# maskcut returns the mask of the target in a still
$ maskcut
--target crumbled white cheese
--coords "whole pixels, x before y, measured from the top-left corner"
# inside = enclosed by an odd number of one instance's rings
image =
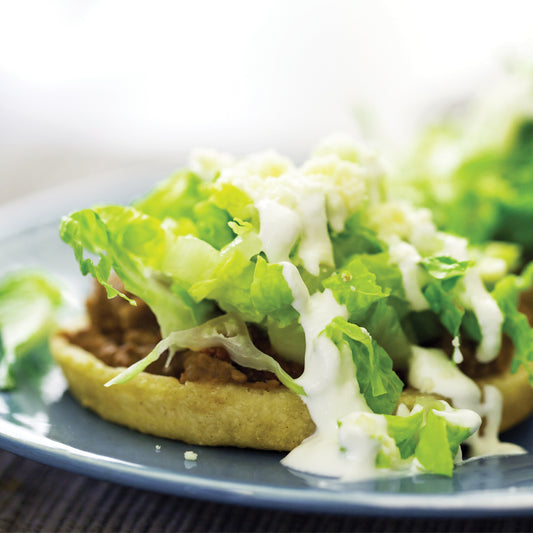
[[[198,457],[198,454],[195,452],[189,450],[184,452],[184,459],[188,461],[196,461]]]

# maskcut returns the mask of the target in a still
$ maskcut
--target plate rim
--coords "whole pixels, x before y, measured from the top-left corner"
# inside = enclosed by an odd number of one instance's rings
[[[43,464],[73,473],[138,489],[177,496],[218,502],[224,504],[240,505],[288,511],[370,516],[383,513],[391,517],[445,517],[454,518],[525,515],[533,513],[533,492],[515,490],[477,490],[462,494],[424,494],[408,493],[410,494],[352,492],[352,498],[347,497],[348,493],[321,491],[313,487],[281,489],[255,483],[249,484],[239,482],[194,477],[172,471],[165,475],[162,469],[125,461],[121,463],[102,455],[85,453],[77,448],[69,447],[61,453],[53,445],[54,441],[44,437],[40,443],[19,440],[3,432],[3,426],[7,424],[19,428],[10,422],[0,425],[0,449],[16,454]],[[420,500],[419,504],[413,505],[413,500]],[[496,498],[499,504],[493,505]]]

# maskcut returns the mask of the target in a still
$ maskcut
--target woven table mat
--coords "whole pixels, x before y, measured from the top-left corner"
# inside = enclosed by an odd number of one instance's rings
[[[336,515],[290,512],[214,503],[149,492],[95,479],[49,467],[4,451],[0,451],[0,532],[34,531],[57,532],[242,532],[420,532],[478,532],[529,532],[533,530],[533,517],[512,517],[464,520],[420,519]]]

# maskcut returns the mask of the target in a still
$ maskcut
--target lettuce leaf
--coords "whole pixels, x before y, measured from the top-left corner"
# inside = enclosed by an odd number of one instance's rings
[[[230,183],[215,183],[211,192],[210,200],[219,208],[228,212],[231,217],[251,222],[255,228],[259,227],[258,213],[251,198],[243,191]]]
[[[400,452],[401,458],[407,460],[416,458],[426,472],[442,475],[450,477],[453,471],[454,461],[458,453],[460,445],[472,434],[472,429],[468,427],[463,427],[452,423],[445,417],[438,413],[445,411],[454,411],[454,409],[437,400],[432,400],[424,405],[417,405],[409,416],[385,415],[388,433],[394,440]]]
[[[56,313],[63,301],[62,294],[58,284],[43,273],[31,270],[22,270],[5,276],[0,281],[0,389],[5,390],[14,388],[16,384],[14,371],[17,363],[35,347],[46,340],[56,323]]]
[[[258,255],[261,249],[260,239],[250,224],[235,222],[230,225],[237,234],[231,242],[219,250],[199,238],[189,235],[185,236],[174,233],[172,224],[167,224],[132,207],[110,206],[83,210],[62,219],[60,231],[62,239],[72,246],[83,275],[91,274],[106,288],[109,297],[120,296],[133,303],[126,293],[118,290],[109,282],[111,271],[115,272],[123,283],[126,291],[140,297],[154,312],[165,336],[172,332],[193,327],[207,320],[212,314],[215,305],[226,313],[237,312],[245,321],[261,323],[267,314],[284,326],[296,321],[299,315],[292,307],[292,295],[279,265],[271,265]]]
[[[124,383],[132,379],[141,372],[150,364],[160,358],[165,351],[170,349],[172,353],[185,349],[200,351],[215,346],[220,346],[226,349],[233,361],[242,366],[258,370],[273,372],[285,386],[297,394],[305,395],[304,389],[293,380],[273,358],[256,348],[250,338],[247,327],[244,321],[234,314],[220,316],[191,329],[173,332],[161,341],[148,355],[125,370],[108,382],[105,386],[110,386]]]
[[[514,355],[511,365],[511,371],[516,372],[521,365],[523,366],[528,373],[530,382],[533,386],[533,331],[526,316],[518,310],[518,302],[520,293],[533,287],[533,263],[530,263],[524,271],[521,276],[511,275],[505,277],[496,284],[491,294],[497,302],[504,315],[503,332],[507,334],[512,339],[515,348]]]
[[[459,334],[465,311],[459,301],[454,289],[458,282],[464,275],[471,265],[471,261],[459,261],[447,256],[432,257],[421,259],[420,264],[428,275],[428,280],[423,289],[423,293],[430,307],[439,317],[442,323],[454,338]]]
[[[394,439],[399,450],[402,459],[409,459],[415,452],[419,437],[420,430],[423,424],[424,418],[424,413],[421,408],[419,411],[408,416],[389,415],[385,415],[387,423],[387,430],[390,436]]]
[[[218,207],[209,200],[211,193],[210,187],[193,173],[187,170],[181,170],[155,187],[150,193],[133,204],[135,208],[144,213],[161,220],[168,218],[172,219],[180,226],[186,228],[182,233],[188,233],[195,236],[219,249],[226,245],[233,240],[234,235],[228,225],[231,219],[227,211]]]
[[[60,228],[61,238],[74,249],[75,256],[84,275],[90,274],[106,288],[109,297],[120,296],[134,303],[125,293],[116,289],[109,281],[112,270],[116,273],[123,283],[126,291],[139,297],[146,302],[155,314],[164,336],[173,331],[189,328],[205,320],[212,310],[210,306],[197,303],[185,294],[179,279],[173,280],[167,269],[168,265],[176,263],[172,260],[175,256],[185,256],[190,264],[193,260],[190,256],[180,254],[173,245],[178,247],[189,242],[186,238],[176,236],[156,219],[140,212],[132,207],[110,206],[79,211],[63,218]],[[197,270],[204,268],[204,257],[198,253],[193,257]],[[94,262],[92,257],[85,257],[86,252],[98,258],[98,262]]]
[[[362,219],[362,213],[358,212],[349,217],[342,232],[332,234],[331,239],[333,247],[335,265],[338,269],[343,266],[356,254],[376,254],[385,251],[387,247],[377,236],[376,233],[365,225]]]
[[[388,414],[393,412],[404,384],[392,369],[392,360],[388,355],[367,332],[357,325],[349,322],[340,317],[336,317],[325,329],[323,333],[334,342],[341,352],[347,347],[351,353],[356,369],[356,376],[360,391],[363,395],[368,405],[375,413]]]
[[[155,188],[144,197],[136,201],[133,205],[136,209],[161,220],[168,217],[178,220],[181,218],[188,218],[193,219],[194,211],[195,207],[198,203],[207,199],[209,194],[206,186],[200,178],[188,170],[183,170],[176,173],[167,179],[158,184]]]
[[[460,155],[461,143],[467,132],[467,121],[453,127],[445,122],[432,127],[423,133],[410,166],[418,169],[410,185],[404,188],[403,194],[411,200],[414,195],[419,197],[418,203],[432,209],[435,221],[441,229],[467,237],[474,244],[482,244],[491,241],[505,241],[519,244],[523,249],[525,263],[533,258],[533,235],[530,229],[533,219],[533,118],[524,115],[513,118],[514,124],[505,139],[470,151],[468,155]],[[459,159],[456,165],[443,174],[441,169],[431,167],[432,161],[438,161],[441,151],[458,152]],[[503,139],[503,131],[498,138]]]
[[[292,307],[293,295],[291,290],[283,275],[283,269],[282,265],[268,263],[263,257],[259,256],[255,266],[254,275],[250,289],[250,298],[255,308],[266,316],[268,315],[270,319],[276,321],[278,327],[283,328],[296,323],[298,319],[298,312]]]
[[[254,276],[255,264],[248,259],[238,250],[234,250],[230,253],[220,257],[214,269],[210,271],[207,277],[198,279],[188,290],[191,295],[197,302],[206,298],[215,300],[220,308],[226,312],[236,312],[242,315],[245,320],[253,322],[260,322],[265,316],[255,307],[250,295],[251,287]]]
[[[262,243],[250,223],[240,221],[230,224],[238,234],[235,240],[221,250],[212,262],[212,268],[196,277],[195,281],[187,290],[196,301],[206,298],[213,299],[221,309],[227,313],[238,313],[246,322],[262,323],[267,315],[272,319],[278,321],[280,326],[287,326],[298,319],[298,314],[292,307],[293,296],[287,283],[282,274],[282,265],[270,264],[260,254]]]
[[[388,254],[384,253],[376,254],[363,254],[353,257],[345,266],[334,273],[323,282],[324,287],[330,289],[340,304],[346,305],[350,321],[366,328],[379,344],[400,366],[404,364],[410,352],[410,343],[405,333],[401,323],[408,310],[408,304],[405,298],[400,270],[396,266],[390,263]]]
[[[425,425],[420,430],[419,439],[415,451],[415,456],[426,471],[433,473],[451,477],[453,472],[454,460],[459,448],[460,443],[470,436],[471,432],[469,428],[465,428],[452,424],[443,417],[438,415],[432,408],[427,414]]]

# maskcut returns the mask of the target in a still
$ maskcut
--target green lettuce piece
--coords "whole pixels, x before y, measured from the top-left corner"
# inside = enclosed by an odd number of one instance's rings
[[[416,447],[415,456],[426,471],[433,473],[451,477],[454,465],[454,459],[458,451],[460,443],[470,436],[470,429],[454,425],[450,423],[443,417],[436,414],[432,408],[427,414],[425,425],[420,430],[419,440]]]
[[[402,367],[410,354],[410,343],[402,326],[402,321],[408,311],[409,306],[405,298],[401,275],[397,266],[390,263],[388,254],[384,253],[376,254],[362,254],[354,257],[343,267],[333,274],[323,282],[323,286],[331,290],[339,303],[345,305],[349,313],[349,320],[366,328],[379,345]]]
[[[368,405],[376,414],[391,414],[396,406],[403,384],[392,368],[392,360],[388,355],[367,332],[357,325],[351,323],[340,317],[336,317],[325,329],[323,333],[334,342],[341,352],[347,348],[351,354],[356,368],[356,376],[360,391],[363,395]]]
[[[215,346],[220,346],[226,349],[233,361],[240,365],[245,367],[274,373],[285,386],[297,394],[305,395],[304,389],[293,380],[273,358],[256,348],[250,338],[245,322],[236,315],[228,314],[213,319],[197,327],[172,333],[162,340],[148,355],[125,370],[108,382],[105,386],[110,386],[124,383],[132,379],[145,369],[151,363],[159,359],[164,352],[170,349],[172,354],[184,349],[200,351]]]
[[[445,419],[436,415],[430,410],[427,415],[426,424],[421,428],[418,442],[415,451],[415,456],[426,471],[447,476],[451,476],[453,471],[453,458],[449,452],[448,438]]]
[[[231,254],[224,256],[206,278],[200,279],[187,290],[196,301],[200,301],[206,298],[215,300],[220,308],[226,312],[236,312],[242,315],[247,321],[260,322],[265,316],[255,308],[250,296],[250,292],[256,265],[235,249]]]
[[[423,293],[430,306],[431,310],[439,316],[441,322],[450,333],[454,337],[458,335],[464,314],[464,309],[459,306],[456,302],[455,295],[451,294],[443,289],[440,283],[432,282],[423,289]]]
[[[446,421],[447,439],[451,457],[455,458],[459,450],[461,443],[465,441],[471,434],[471,429],[452,424]]]
[[[458,280],[463,277],[467,269],[472,265],[472,261],[460,261],[448,256],[430,256],[421,260],[420,264],[432,278],[446,282],[446,288],[451,289],[453,288]]]
[[[160,220],[169,218],[177,222],[178,226],[186,228],[182,233],[188,233],[195,236],[219,249],[226,245],[235,237],[228,225],[231,219],[228,212],[218,207],[208,199],[211,193],[210,186],[193,173],[187,170],[181,170],[155,187],[150,193],[133,204],[136,209]]]
[[[251,260],[241,253],[236,247],[226,254],[221,253],[215,268],[204,278],[197,281],[187,289],[196,302],[206,298],[215,300],[220,308],[227,313],[238,313],[245,321],[257,323],[263,322],[267,315],[278,322],[283,327],[295,322],[298,318],[298,314],[292,307],[293,295],[281,271],[281,265],[269,264],[260,256]]]
[[[207,298],[215,300],[218,306],[227,313],[237,313],[247,322],[262,323],[267,316],[281,327],[285,327],[297,321],[299,315],[292,306],[293,295],[282,273],[282,265],[270,264],[260,254],[262,244],[251,224],[237,220],[229,224],[238,235],[231,243],[215,254],[214,260],[210,261],[210,268],[189,277],[196,279],[187,289],[190,295],[197,301]]]
[[[165,269],[167,265],[174,264],[173,258],[180,255],[172,246],[190,242],[182,240],[162,226],[158,220],[130,207],[111,206],[79,211],[63,218],[60,228],[61,238],[73,248],[75,256],[79,263],[82,274],[90,274],[106,288],[109,297],[120,296],[134,303],[126,294],[114,288],[109,282],[112,269],[123,282],[126,291],[140,297],[154,311],[164,336],[172,331],[189,328],[205,320],[211,311],[211,306],[194,302],[190,297],[186,296],[182,287]],[[196,257],[195,263],[199,271],[204,267],[203,257]],[[99,258],[98,262],[94,262],[92,257],[85,257],[86,252]],[[192,262],[192,258],[188,257],[187,261]]]
[[[83,274],[92,274],[107,290],[109,297],[120,296],[133,302],[126,293],[119,291],[108,282],[113,270],[123,282],[126,291],[143,299],[156,315],[164,337],[171,332],[193,327],[208,319],[216,306],[226,313],[238,313],[245,321],[261,323],[267,314],[284,326],[298,320],[298,314],[292,307],[292,294],[283,276],[279,265],[271,265],[258,256],[261,249],[261,241],[251,225],[240,221],[231,222],[231,226],[237,234],[234,239],[220,250],[199,238],[189,235],[175,235],[173,227],[132,207],[110,206],[79,211],[62,220],[60,237],[72,246]],[[97,263],[93,259],[95,255],[100,259]]]
[[[197,301],[207,298],[215,300],[220,309],[228,313],[239,313],[245,321],[260,322],[265,318],[263,299],[260,290],[256,290],[252,298],[252,286],[256,277],[256,256],[260,252],[262,244],[257,234],[250,224],[239,221],[230,224],[237,236],[231,243],[218,252],[209,269],[195,276],[195,282],[187,288],[191,296]]]
[[[136,209],[161,220],[168,217],[178,220],[181,218],[193,218],[194,211],[195,207],[198,203],[207,199],[209,195],[207,187],[200,178],[193,173],[187,170],[183,170],[176,173],[167,179],[158,184],[153,190],[144,197],[138,200],[133,204]]]
[[[210,200],[219,208],[229,213],[231,217],[247,221],[252,223],[257,230],[259,226],[259,219],[257,211],[252,199],[243,191],[230,183],[214,183],[212,190]]]
[[[305,335],[302,327],[298,320],[294,320],[288,325],[281,325],[280,321],[267,317],[266,326],[269,340],[272,347],[278,355],[289,361],[295,361],[303,364],[305,360]]]
[[[414,455],[419,437],[419,433],[424,421],[424,413],[422,409],[420,411],[404,417],[395,415],[385,415],[387,423],[387,430],[389,434],[395,441],[401,455],[402,459],[407,459]]]
[[[385,251],[387,247],[377,236],[375,232],[366,226],[361,212],[357,212],[349,217],[342,232],[330,235],[333,248],[335,264],[337,268],[344,266],[355,254],[376,254]]]
[[[512,339],[515,348],[513,359],[511,365],[511,371],[516,372],[521,365],[525,368],[529,375],[530,382],[533,386],[533,331],[526,316],[518,310],[518,302],[520,293],[533,287],[533,263],[530,263],[524,271],[521,276],[511,275],[505,277],[496,284],[492,294],[504,315],[503,332],[507,334]]]
[[[451,476],[460,445],[472,434],[472,429],[468,427],[463,427],[452,423],[445,417],[438,414],[451,407],[446,407],[438,400],[429,400],[422,404],[418,404],[416,409],[408,416],[391,415],[384,415],[387,422],[387,432],[394,440],[400,452],[401,458],[405,460],[417,459],[426,472],[440,475]]]
[[[230,227],[230,217],[227,212],[219,208],[211,202],[206,200],[197,204],[194,209],[194,218],[197,229],[197,236],[201,239],[213,245],[215,248],[220,249],[230,243],[234,239],[234,234]]]
[[[271,319],[276,321],[279,327],[283,328],[295,323],[298,319],[298,312],[291,306],[294,298],[291,290],[283,275],[283,269],[282,265],[268,263],[263,257],[258,256],[254,271],[254,275],[250,289],[250,297],[253,304],[257,310],[267,316]]]
[[[46,340],[56,324],[56,313],[62,302],[62,294],[57,284],[44,274],[36,271],[23,270],[4,276],[0,281],[0,390],[11,389],[16,386],[14,370],[18,362],[35,347]]]
[[[339,271],[334,272],[330,277],[323,282],[325,288],[331,289],[338,302],[346,306],[353,322],[360,322],[374,303],[382,299],[386,299],[390,294],[390,288],[383,288],[377,282],[375,272],[369,270],[362,256],[357,256],[344,268]]]
[[[442,323],[454,338],[459,334],[465,311],[458,299],[454,289],[458,282],[464,275],[472,263],[468,261],[459,261],[447,256],[440,257],[431,257],[422,259],[420,263],[428,275],[428,279],[423,289],[423,293],[432,311],[438,315]]]
[[[403,191],[398,192],[411,199],[418,197],[417,203],[432,209],[435,221],[441,229],[467,237],[472,244],[482,244],[491,241],[505,241],[519,244],[523,249],[525,263],[533,258],[533,235],[530,228],[533,223],[533,118],[524,115],[514,117],[514,123],[504,139],[503,131],[499,136],[500,140],[470,151],[468,155],[462,156],[457,164],[443,175],[439,169],[432,168],[431,163],[441,151],[450,150],[459,152],[462,140],[467,133],[466,120],[458,124],[441,123],[433,126],[423,133],[414,154],[410,167],[417,169],[409,184],[403,183]]]

